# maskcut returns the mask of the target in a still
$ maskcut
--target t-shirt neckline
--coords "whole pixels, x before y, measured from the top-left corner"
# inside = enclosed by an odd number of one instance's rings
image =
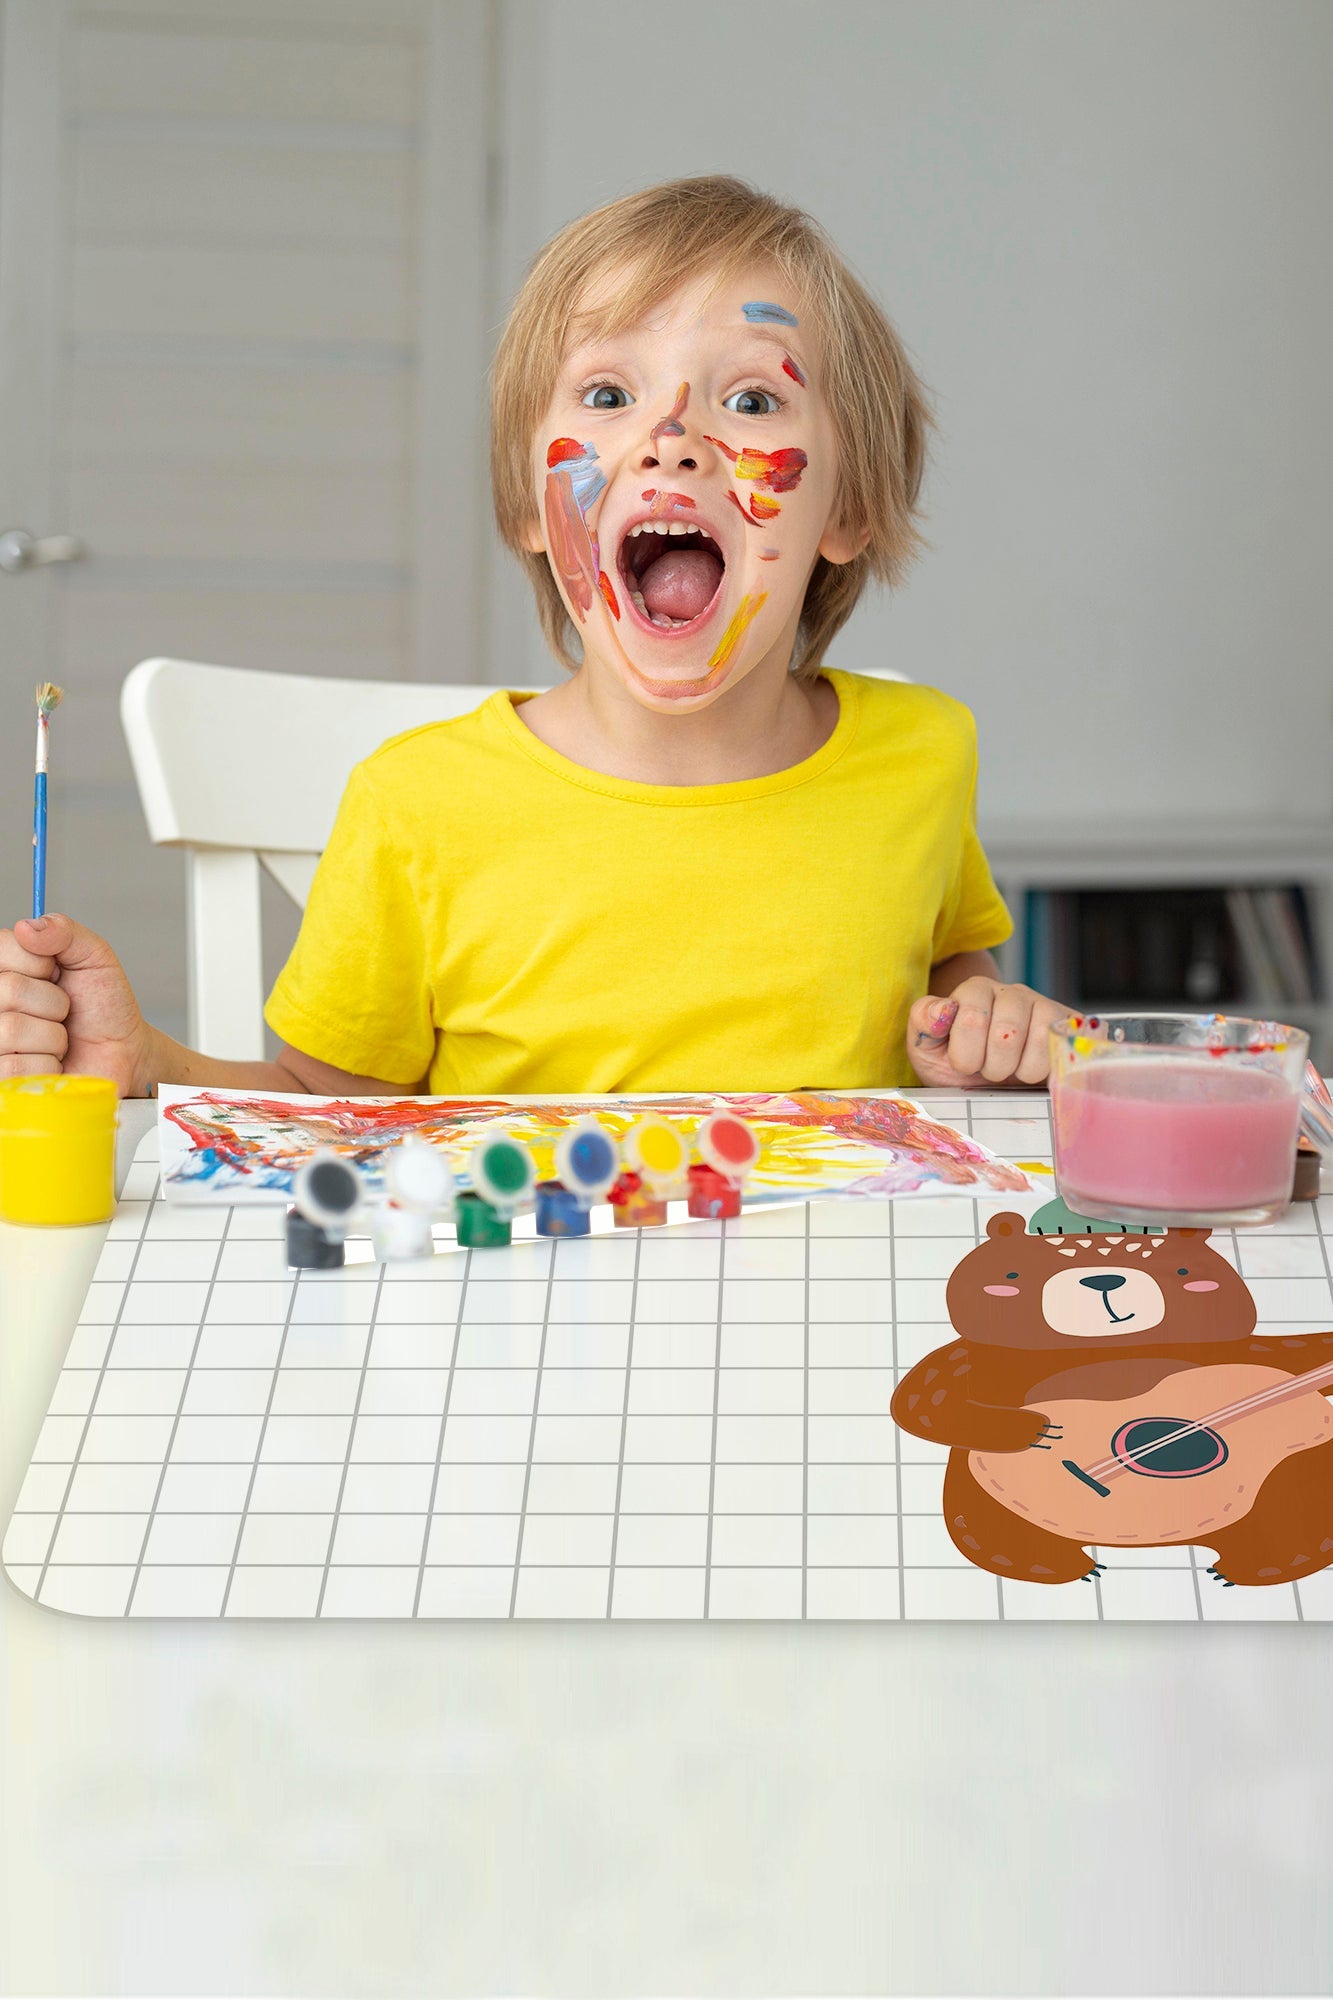
[[[547,745],[518,717],[517,706],[534,694],[499,688],[485,706],[507,738],[549,773],[581,788],[635,803],[677,806],[717,805],[752,799],[800,786],[823,774],[845,754],[857,730],[860,704],[855,677],[840,670],[824,667],[818,673],[833,686],[839,702],[839,717],[826,742],[810,756],[785,769],[756,778],[699,785],[671,785],[618,778],[586,768]]]

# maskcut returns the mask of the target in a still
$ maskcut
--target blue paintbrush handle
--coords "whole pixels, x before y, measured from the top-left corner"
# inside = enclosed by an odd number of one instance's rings
[[[35,775],[33,830],[33,864],[32,913],[34,919],[44,915],[46,864],[47,813],[47,773],[39,770]]]

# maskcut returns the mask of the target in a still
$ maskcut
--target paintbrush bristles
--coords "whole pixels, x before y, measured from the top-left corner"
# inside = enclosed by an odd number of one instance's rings
[[[64,690],[49,682],[43,682],[36,686],[36,703],[39,715],[47,718],[63,700]]]

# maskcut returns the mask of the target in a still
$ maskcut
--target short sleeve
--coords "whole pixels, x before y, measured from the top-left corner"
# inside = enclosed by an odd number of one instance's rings
[[[975,815],[976,785],[976,753],[973,739],[971,776],[961,836],[959,856],[950,889],[941,908],[933,931],[931,961],[934,965],[957,954],[989,949],[1005,941],[1013,932],[1012,918],[996,887],[976,830]]]
[[[429,1072],[435,1041],[422,927],[407,869],[394,845],[364,766],[357,766],[351,775],[328,843],[318,865],[297,940],[265,1007],[265,1021],[286,1043],[319,1061],[409,1088],[419,1085]]]

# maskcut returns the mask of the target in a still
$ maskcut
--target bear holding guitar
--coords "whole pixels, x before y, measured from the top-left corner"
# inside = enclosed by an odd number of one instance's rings
[[[1206,1229],[1171,1229],[1159,1234],[1027,1235],[1021,1215],[1001,1213],[948,1279],[947,1306],[958,1339],[921,1360],[899,1383],[890,1407],[900,1428],[950,1449],[944,1488],[944,1518],[954,1544],[976,1565],[1002,1576],[1054,1584],[1094,1575],[1100,1567],[1087,1551],[1199,1544],[1215,1552],[1212,1573],[1225,1584],[1267,1585],[1301,1580],[1333,1562],[1333,1332],[1257,1338],[1255,1302],[1235,1269],[1209,1245]]]

